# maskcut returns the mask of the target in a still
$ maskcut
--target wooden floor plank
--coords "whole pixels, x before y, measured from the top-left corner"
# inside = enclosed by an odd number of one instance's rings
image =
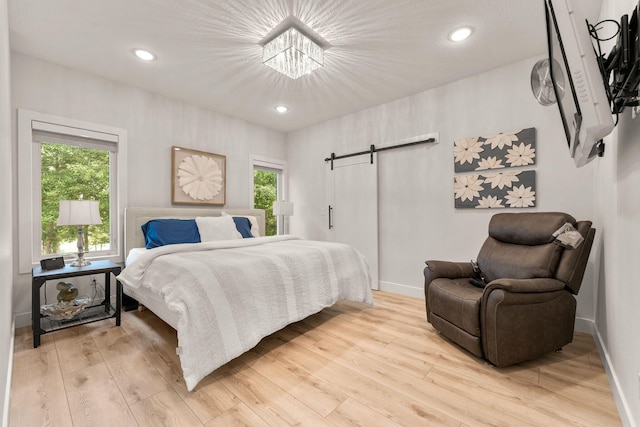
[[[132,338],[128,336],[123,328],[106,328],[93,336],[108,367],[121,390],[128,404],[133,404],[169,387],[159,372],[146,358],[144,352],[135,345]]]
[[[198,418],[189,408],[173,389],[167,389],[149,397],[132,405],[131,409],[139,425],[146,427],[176,427],[180,426],[185,427],[197,427],[203,425]]]
[[[222,383],[217,375],[210,375],[201,381],[193,392],[178,392],[189,407],[203,423],[207,423],[224,413],[231,410],[240,404],[241,400],[228,390]]]
[[[241,403],[226,411],[211,421],[206,424],[206,427],[269,427],[269,425],[243,403]]]
[[[176,331],[148,310],[130,312],[128,321],[123,323],[123,328],[130,337],[132,341],[143,353],[146,359],[172,387],[177,393],[183,396],[187,394],[186,385],[183,376],[179,357],[176,352],[177,344],[177,336]]]
[[[376,412],[371,410],[369,406],[361,403],[355,399],[349,398],[338,407],[326,418],[337,426],[350,426],[373,427],[377,426],[384,427],[402,427],[402,425],[395,423],[389,419],[381,416]]]
[[[257,360],[251,364],[252,368],[266,377],[271,379],[277,385],[286,390],[292,395],[313,410],[323,416],[327,416],[348,398],[348,395],[344,393],[333,385],[316,377],[307,371],[299,364],[283,358],[269,354],[264,354]],[[286,351],[286,347],[283,347],[282,351]]]
[[[61,370],[63,374],[66,374],[105,362],[102,356],[90,334],[88,333],[91,329],[84,327],[88,325],[82,325],[82,326],[64,331],[74,331],[74,334],[68,334],[64,336],[60,334],[55,337],[55,344],[61,363]]]
[[[122,326],[116,328],[113,319],[43,335],[41,347],[33,350],[31,328],[16,329],[9,424],[16,427],[48,426],[123,425],[268,426],[277,425],[378,426],[432,425],[437,426],[519,425],[620,426],[620,421],[600,356],[591,335],[576,333],[573,342],[558,353],[551,353],[534,360],[499,369],[443,338],[426,320],[423,300],[380,291],[374,293],[374,306],[344,301],[266,337],[254,348],[205,377],[192,392],[187,392],[177,354],[177,333],[149,310],[123,313]]]
[[[427,405],[423,405],[415,401],[360,372],[353,366],[345,367],[345,363],[340,363],[340,359],[336,356],[332,360],[311,349],[291,346],[279,356],[298,363],[318,377],[340,389],[351,396],[367,405],[382,416],[402,425],[458,425],[459,422],[440,413]]]
[[[220,379],[227,388],[270,425],[296,425],[331,426],[329,422],[314,411],[297,400],[295,396],[278,386],[272,381],[246,365],[235,370],[233,376],[227,376]]]
[[[64,380],[67,399],[68,399],[74,426],[102,426],[106,427],[121,426],[125,427],[138,425],[131,412],[105,363],[102,363],[74,371],[66,375]]]
[[[67,426],[72,425],[71,414],[68,404],[55,345],[52,339],[47,343],[36,349],[31,348],[25,352],[25,348],[18,349],[13,361],[12,388],[10,398],[10,426]]]
[[[477,377],[469,374],[466,370],[462,369],[457,372],[450,370],[444,370],[437,366],[424,379],[438,385],[440,390],[446,390],[456,396],[469,390],[474,390],[473,394],[467,396],[465,402],[469,405],[457,414],[461,417],[470,417],[462,421],[469,424],[476,424],[480,421],[477,418],[480,413],[482,421],[486,421],[490,418],[481,411],[489,411],[492,415],[500,413],[500,423],[497,419],[495,424],[516,425],[571,425],[573,420],[564,416],[557,407],[551,414],[545,408],[534,404],[535,400],[529,390],[523,393],[522,387],[494,387],[493,382],[484,382],[485,376]],[[448,405],[451,412],[459,411],[458,405],[454,403],[443,401],[444,406]],[[542,391],[541,387],[531,384],[529,388],[536,388]]]

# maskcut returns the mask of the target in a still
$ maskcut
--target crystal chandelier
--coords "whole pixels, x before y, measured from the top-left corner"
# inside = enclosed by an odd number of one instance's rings
[[[323,66],[324,58],[324,49],[296,29],[291,27],[263,46],[263,63],[293,79],[296,79],[303,75],[308,74],[317,69]]]

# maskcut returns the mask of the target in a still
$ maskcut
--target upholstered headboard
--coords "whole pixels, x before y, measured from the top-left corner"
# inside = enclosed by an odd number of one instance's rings
[[[152,219],[166,218],[187,219],[204,216],[221,216],[223,212],[233,215],[246,215],[255,216],[259,224],[260,235],[263,236],[265,229],[265,211],[261,209],[218,208],[194,208],[138,207],[125,208],[125,250],[124,255],[126,257],[132,248],[145,247],[145,243],[141,228],[141,225]]]

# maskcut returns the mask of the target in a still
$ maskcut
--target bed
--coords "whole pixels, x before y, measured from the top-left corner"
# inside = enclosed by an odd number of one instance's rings
[[[292,235],[263,237],[265,220],[264,211],[254,209],[144,208],[128,208],[125,212],[125,241],[126,267],[118,277],[126,294],[137,300],[176,330],[178,337],[178,352],[187,389],[192,391],[199,381],[219,367],[252,348],[262,339],[289,324],[303,319],[342,299],[372,304],[371,275],[365,258],[351,246],[332,242],[309,241]],[[162,242],[151,249],[144,248],[155,245],[153,237],[159,235],[170,243]],[[189,237],[195,221],[198,237]],[[152,231],[152,226],[163,227],[161,232]],[[166,234],[167,226],[173,234]]]

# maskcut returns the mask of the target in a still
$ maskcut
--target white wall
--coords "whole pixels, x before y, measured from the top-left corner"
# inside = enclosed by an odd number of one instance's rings
[[[424,260],[439,259],[465,261],[475,259],[486,234],[489,218],[496,211],[454,209],[453,190],[453,141],[462,138],[532,127],[537,128],[537,207],[513,211],[565,211],[580,219],[593,219],[593,163],[577,170],[570,157],[556,106],[544,107],[538,104],[530,90],[530,71],[538,57],[518,63],[333,120],[289,134],[287,140],[287,156],[290,168],[290,198],[295,204],[296,214],[290,219],[292,233],[315,239],[327,238],[327,220],[326,215],[324,177],[326,166],[323,160],[334,151],[337,155],[367,149],[371,143],[380,146],[416,135],[439,132],[440,144],[430,144],[379,153],[379,197],[380,287],[415,296],[423,296],[423,276]],[[578,300],[578,328],[590,330],[594,316],[594,299],[593,262],[590,263]]]
[[[14,251],[12,244],[12,201],[11,192],[14,167],[12,163],[12,149],[10,127],[10,70],[9,63],[10,57],[7,0],[0,0],[0,199],[4,201],[0,205],[0,349],[0,404],[2,408],[2,418],[0,422],[3,426],[7,424],[9,395],[8,391],[12,356],[13,317],[12,312],[12,255]]]
[[[226,155],[227,161],[227,207],[248,207],[252,196],[249,179],[251,167],[249,159],[253,155],[285,160],[285,138],[284,134],[234,118],[193,106],[155,94],[106,80],[81,72],[12,52],[11,64],[13,143],[17,144],[15,124],[17,109],[25,109],[122,128],[128,131],[128,206],[171,206],[171,146],[176,145]],[[15,279],[13,305],[17,326],[30,325],[30,275],[17,275]],[[17,181],[13,186],[14,214],[18,215],[17,208]]]
[[[597,254],[597,274],[599,278],[597,292],[596,325],[597,338],[605,351],[607,365],[614,380],[612,386],[624,406],[621,412],[629,418],[623,419],[626,425],[640,425],[640,283],[637,265],[640,258],[640,248],[636,241],[640,233],[640,117],[632,120],[630,107],[620,117],[619,123],[608,139],[606,156],[595,166],[595,219],[601,225],[603,238]],[[631,14],[638,0],[604,0],[600,19],[620,19],[622,14]]]

